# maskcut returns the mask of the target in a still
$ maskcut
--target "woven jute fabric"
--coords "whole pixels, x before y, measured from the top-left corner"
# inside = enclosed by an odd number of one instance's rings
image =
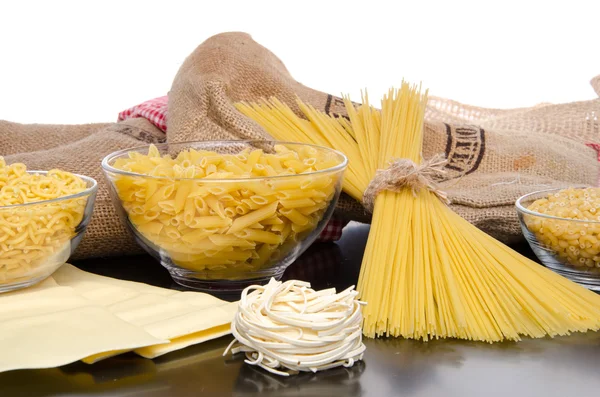
[[[600,97],[600,75],[599,75],[595,77],[590,82],[594,90],[599,97]]]
[[[75,253],[74,259],[81,258],[140,253],[142,252],[119,219],[110,198],[107,183],[102,173],[101,162],[106,155],[118,150],[140,146],[147,143],[158,143],[165,140],[165,135],[145,119],[139,118],[119,123],[75,125],[60,125],[22,124],[0,121],[0,153],[4,155],[7,163],[22,162],[31,170],[45,170],[56,168],[89,176],[98,181],[98,191],[93,215],[84,238]]]
[[[211,37],[194,50],[182,65],[173,82],[168,105],[167,136],[145,119],[139,118],[116,123],[77,125],[29,125],[0,121],[0,153],[9,162],[24,162],[31,169],[59,168],[91,176],[99,182],[98,196],[92,221],[76,254],[77,258],[141,252],[118,218],[110,199],[100,165],[102,158],[113,151],[167,140],[172,143],[193,140],[248,139],[271,139],[260,127],[237,111],[233,103],[243,100],[251,101],[274,96],[299,112],[295,102],[296,97],[329,114],[344,115],[344,106],[340,98],[314,90],[295,81],[278,57],[243,33],[225,33]],[[426,159],[442,152],[448,161],[445,167],[447,179],[437,184],[447,194],[455,211],[486,232],[505,241],[514,240],[520,236],[520,230],[513,202],[521,195],[532,191],[575,184],[593,185],[597,182],[598,168],[595,151],[584,145],[589,142],[598,142],[598,115],[600,111],[600,99],[559,105],[542,105],[525,109],[500,110],[479,108],[433,97],[428,104],[424,134],[423,155]],[[358,202],[343,194],[338,205],[338,215],[354,220],[368,222],[371,216]],[[600,81],[597,77],[592,83],[598,93]]]
[[[449,179],[440,185],[453,203],[452,208],[468,220],[492,235],[505,241],[516,239],[521,233],[513,203],[520,195],[538,190],[575,184],[593,185],[597,182],[598,168],[595,151],[586,147],[584,143],[597,140],[600,136],[594,136],[597,120],[590,122],[591,115],[600,113],[600,99],[559,105],[541,105],[530,108],[505,110],[481,108],[435,97],[430,99],[426,113],[424,145],[424,159],[443,152],[448,159],[446,169]],[[232,104],[239,101],[253,101],[263,98],[276,97],[297,112],[296,97],[329,114],[345,115],[344,106],[340,98],[308,88],[295,80],[277,57],[246,34],[233,32],[216,35],[205,41],[185,60],[176,77],[169,95],[168,114],[168,140],[172,142],[203,139],[270,139],[269,135],[251,120],[239,113]],[[369,216],[360,203],[343,194],[338,205],[338,212],[354,220],[369,221]]]
[[[390,162],[389,166],[385,169],[377,170],[375,175],[363,193],[362,204],[369,212],[373,212],[374,203],[376,198],[379,193],[386,190],[388,191],[399,192],[404,189],[411,189],[415,196],[420,190],[425,189],[431,191],[441,200],[445,203],[449,203],[445,192],[438,188],[435,180],[445,175],[444,167],[447,161],[444,155],[439,154],[431,158],[423,160],[420,164],[418,164],[409,159],[396,159]]]

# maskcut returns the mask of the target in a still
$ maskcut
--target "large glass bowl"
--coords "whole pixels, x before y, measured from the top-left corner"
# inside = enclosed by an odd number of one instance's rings
[[[591,290],[600,292],[600,247],[594,242],[600,238],[600,221],[562,218],[533,211],[527,208],[535,201],[544,198],[563,189],[549,189],[528,194],[523,196],[516,201],[516,207],[524,236],[535,254],[544,265],[559,274]]]
[[[252,284],[265,283],[272,277],[279,279],[285,270],[319,235],[332,215],[341,190],[343,174],[348,160],[342,153],[328,148],[289,142],[267,141],[202,141],[155,145],[160,154],[175,157],[184,150],[209,151],[225,155],[237,154],[246,149],[261,149],[265,153],[273,152],[277,144],[295,152],[314,153],[316,158],[325,158],[336,164],[328,168],[301,174],[280,176],[241,177],[234,179],[182,178],[152,176],[120,170],[113,166],[117,160],[129,158],[131,152],[147,154],[150,146],[124,150],[108,155],[101,164],[109,183],[113,201],[122,219],[139,244],[168,270],[176,283],[195,289],[225,291],[238,291]],[[302,207],[304,198],[316,204],[309,207]],[[213,156],[206,160],[196,159],[199,165],[219,156]],[[300,207],[289,209],[294,203],[295,199]],[[193,168],[191,161],[187,166]]]
[[[85,176],[76,175],[86,182],[87,189],[79,193],[58,198],[31,203],[4,206],[0,206],[0,292],[5,292],[34,285],[48,277],[67,261],[80,242],[91,217],[97,189],[96,180]],[[31,174],[46,174],[46,171],[27,171]]]

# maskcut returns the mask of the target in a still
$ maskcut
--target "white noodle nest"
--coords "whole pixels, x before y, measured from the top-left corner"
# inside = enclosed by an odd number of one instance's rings
[[[225,351],[224,356],[231,350],[234,354],[245,352],[247,364],[258,366],[272,373],[285,376],[301,371],[308,372],[315,372],[341,366],[350,367],[357,361],[362,360],[365,347],[362,341],[362,321],[361,302],[356,299],[358,293],[353,286],[339,293],[333,288],[317,291],[311,290],[310,283],[294,280],[282,283],[272,278],[266,286],[250,286],[242,292],[237,312],[231,324],[231,331],[235,338]],[[231,349],[236,341],[241,345]]]

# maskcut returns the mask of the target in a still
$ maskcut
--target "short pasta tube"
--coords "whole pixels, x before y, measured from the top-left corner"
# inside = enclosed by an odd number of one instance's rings
[[[241,147],[239,151],[227,150],[221,151],[185,149],[175,154],[171,152],[164,153],[153,145],[147,153],[138,152],[116,158],[110,166],[125,173],[107,172],[132,229],[148,247],[159,254],[162,262],[194,272],[194,276],[209,279],[233,279],[244,278],[246,273],[270,267],[290,252],[297,252],[294,248],[321,225],[327,209],[334,204],[341,189],[340,165],[345,166],[345,159],[342,155],[333,156],[330,149],[307,148],[303,145],[293,144],[256,145],[261,148]],[[317,172],[315,166],[325,163],[330,165],[331,172],[324,166]]]

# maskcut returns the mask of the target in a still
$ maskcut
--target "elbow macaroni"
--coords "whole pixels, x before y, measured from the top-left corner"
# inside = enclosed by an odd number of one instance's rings
[[[316,165],[325,163],[331,167],[340,164],[341,160],[331,152],[323,153],[312,147],[291,149],[282,144],[274,146],[274,153],[265,153],[259,149],[247,149],[235,154],[222,154],[210,151],[189,149],[181,152],[175,157],[160,154],[156,147],[151,146],[147,155],[131,151],[127,157],[117,158],[112,167],[144,175],[138,176],[111,174],[115,189],[132,226],[140,234],[159,252],[166,253],[175,265],[194,271],[203,271],[207,278],[244,278],[244,272],[258,270],[274,264],[276,260],[284,256],[301,240],[316,227],[334,197],[341,174],[337,173],[307,174],[317,170]]]
[[[529,230],[534,233],[539,242],[547,248],[553,251],[564,262],[576,267],[600,268],[600,224],[596,222],[600,221],[600,188],[591,188],[581,189],[569,188],[550,194],[545,198],[539,199],[533,202],[527,209],[543,214],[563,218],[586,221],[590,222],[578,222],[525,215],[524,219]]]
[[[64,263],[70,255],[70,241],[83,217],[86,201],[85,197],[58,201],[49,203],[45,201],[82,192],[87,188],[86,183],[74,174],[58,170],[51,170],[45,174],[28,173],[25,165],[20,163],[7,165],[0,155],[0,285],[20,283],[49,274],[55,267]],[[23,206],[18,205],[38,202],[39,204]]]

